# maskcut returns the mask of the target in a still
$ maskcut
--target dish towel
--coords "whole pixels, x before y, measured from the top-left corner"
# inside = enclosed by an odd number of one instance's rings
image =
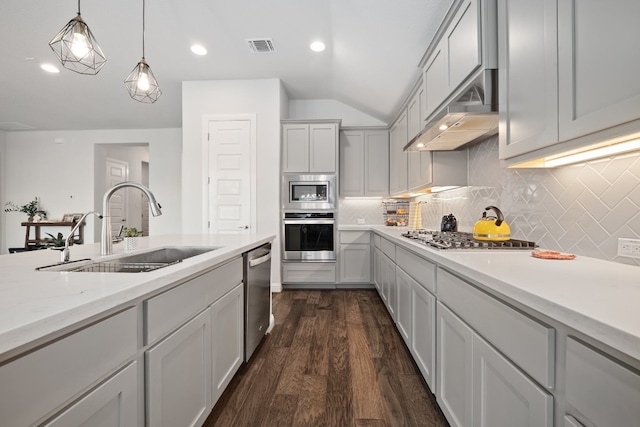
[[[421,229],[422,227],[421,219],[422,219],[420,202],[411,202],[409,206],[409,220],[408,229]]]

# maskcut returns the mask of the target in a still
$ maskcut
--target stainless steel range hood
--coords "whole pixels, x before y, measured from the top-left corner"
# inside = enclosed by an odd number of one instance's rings
[[[443,106],[428,118],[428,122],[424,129],[404,147],[404,151],[445,151],[454,150],[476,140],[480,140],[497,133],[498,125],[497,69],[485,69],[475,78],[452,96],[453,101]]]

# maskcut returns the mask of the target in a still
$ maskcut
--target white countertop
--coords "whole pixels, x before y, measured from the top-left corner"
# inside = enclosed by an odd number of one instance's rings
[[[4,360],[39,344],[44,340],[69,328],[74,327],[102,313],[136,303],[144,297],[161,291],[172,284],[238,256],[251,249],[274,239],[275,235],[237,234],[208,235],[181,235],[144,237],[139,239],[138,252],[166,246],[193,246],[220,247],[215,250],[151,272],[135,273],[52,272],[36,271],[35,268],[59,262],[60,252],[55,250],[41,250],[0,256],[0,361]],[[122,243],[113,246],[114,256],[100,257],[100,244],[71,246],[71,261],[89,257],[94,260],[105,260],[123,254],[124,247]]]
[[[466,277],[495,293],[511,299],[614,348],[640,361],[640,267],[580,256],[571,261],[546,260],[533,258],[528,250],[521,251],[437,250],[401,236],[408,228],[402,227],[347,225],[340,226],[338,230],[372,230],[400,246],[410,250],[458,274]]]

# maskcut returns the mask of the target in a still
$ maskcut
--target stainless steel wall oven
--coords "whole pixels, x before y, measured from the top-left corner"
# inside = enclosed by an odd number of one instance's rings
[[[316,262],[331,261],[335,261],[336,257],[336,248],[335,250],[337,231],[335,225],[334,212],[283,212],[283,261],[312,261]]]

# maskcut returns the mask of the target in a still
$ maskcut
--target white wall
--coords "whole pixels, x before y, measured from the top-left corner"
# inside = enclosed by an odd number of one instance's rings
[[[64,213],[83,212],[103,209],[96,201],[101,199],[101,195],[94,195],[95,166],[94,153],[94,144],[149,144],[150,175],[149,186],[163,208],[163,216],[150,219],[150,235],[181,233],[181,129],[140,129],[131,130],[48,131],[6,132],[6,173],[4,183],[4,201],[9,200],[19,204],[25,203],[37,196],[41,199],[42,205],[52,219],[60,219]],[[19,224],[26,219],[22,213],[7,213],[5,217],[6,231],[3,252],[9,247],[24,246],[24,228]],[[98,220],[94,217],[86,222],[85,239],[90,243],[94,234],[94,225]]]
[[[288,119],[342,119],[341,126],[387,126],[387,124],[341,102],[333,99],[315,99],[311,100],[289,100],[289,112]]]
[[[6,142],[6,132],[0,130],[0,200],[4,208],[5,198],[5,188],[6,184],[5,175]],[[5,213],[3,208],[0,212],[0,253],[6,253],[7,251],[5,235]]]
[[[279,234],[280,119],[287,107],[282,104],[288,102],[279,79],[267,79],[263,80],[239,80],[217,81],[183,82],[182,92],[183,98],[183,110],[182,204],[184,208],[182,219],[184,233],[200,233],[206,230],[207,213],[206,208],[207,193],[206,182],[206,123],[203,117],[213,115],[256,114],[257,164],[257,195],[257,233]],[[280,265],[279,238],[275,240],[273,250],[274,267]],[[280,268],[272,268],[272,283],[278,286],[280,282]]]

